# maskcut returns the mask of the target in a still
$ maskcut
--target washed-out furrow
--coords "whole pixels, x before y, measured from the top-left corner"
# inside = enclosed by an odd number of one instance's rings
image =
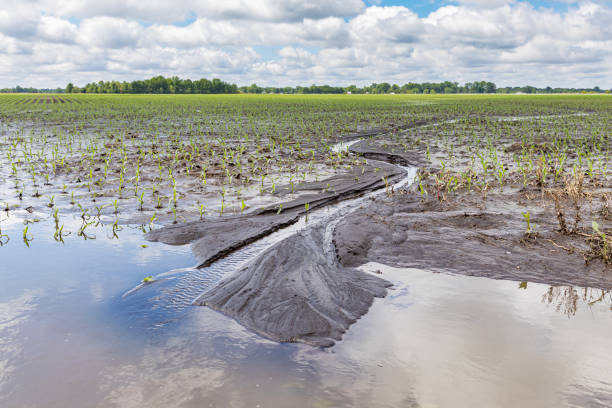
[[[185,243],[190,240],[198,263],[195,267],[157,275],[152,282],[167,280],[169,275],[178,281],[164,287],[157,299],[176,312],[192,305],[205,305],[235,319],[246,327],[265,337],[278,341],[304,342],[316,346],[332,346],[356,319],[366,313],[374,298],[384,296],[390,283],[380,278],[368,275],[356,269],[342,268],[336,257],[332,238],[334,225],[369,200],[392,188],[398,189],[412,182],[416,175],[417,167],[404,167],[386,163],[395,169],[397,177],[386,184],[368,184],[357,198],[358,191],[352,191],[348,198],[337,197],[335,202],[310,211],[304,209],[286,217],[279,228],[255,228],[252,232],[255,237],[249,241],[209,255],[210,261],[198,256],[197,247],[212,237],[215,241],[224,240],[205,228],[197,233],[204,237],[193,240],[186,236],[170,243]],[[239,298],[245,289],[236,290],[236,280],[245,279],[260,286],[245,300]],[[291,318],[280,319],[273,313],[279,305],[295,299],[301,299],[284,314]],[[331,147],[333,151],[347,150],[365,138],[361,137],[350,142],[342,141]],[[280,251],[277,265],[270,266],[270,252]],[[167,241],[157,231],[157,235],[151,234],[147,239]],[[289,276],[293,276],[289,285],[276,286]],[[239,230],[241,223],[249,219],[242,217],[234,227]],[[230,227],[224,233],[235,235]],[[290,263],[296,260],[302,261],[297,266]],[[296,321],[306,322],[304,326],[296,325]],[[298,281],[302,283],[299,288],[292,284]],[[137,290],[151,284],[138,285]],[[342,310],[340,316],[334,310]],[[280,320],[287,324],[277,325]],[[263,268],[265,277],[260,276]]]

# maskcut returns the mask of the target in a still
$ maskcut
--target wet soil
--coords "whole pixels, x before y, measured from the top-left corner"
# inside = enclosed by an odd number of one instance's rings
[[[204,267],[237,250],[300,221],[312,211],[377,190],[380,194],[361,201],[361,208],[335,215],[292,233],[255,256],[245,265],[197,299],[196,304],[207,305],[231,317],[262,336],[284,342],[302,342],[318,346],[331,346],[361,316],[367,312],[375,297],[385,296],[388,282],[355,268],[368,262],[499,279],[612,289],[612,273],[609,266],[589,253],[592,249],[590,221],[597,218],[603,232],[612,229],[606,198],[610,195],[609,179],[589,180],[579,198],[584,202],[581,218],[571,232],[560,230],[558,211],[546,190],[562,189],[561,181],[548,179],[546,188],[530,184],[524,186],[512,162],[504,164],[508,177],[504,186],[474,177],[474,187],[452,187],[451,180],[460,178],[473,157],[462,134],[447,126],[456,120],[433,124],[416,123],[386,131],[375,131],[344,135],[336,140],[353,154],[320,165],[325,178],[286,184],[287,178],[277,178],[278,187],[266,181],[264,197],[258,197],[255,179],[242,185],[243,209],[231,206],[220,216],[168,226],[148,232],[146,239],[174,245],[190,244],[198,267]],[[157,220],[168,224],[172,218],[169,203],[163,211],[153,206],[173,195],[167,183],[157,186],[155,166],[143,164],[141,178],[136,177],[135,192],[144,191],[147,183],[155,186],[145,203],[139,206],[128,191],[119,201],[119,211],[108,204],[97,209],[98,217],[113,214],[122,223],[145,223],[160,210]],[[225,177],[217,161],[210,161],[209,182],[203,187],[197,177],[198,163],[211,158],[196,157],[193,173],[175,172],[181,205],[174,207],[180,218],[198,219],[192,207],[206,195],[218,197],[221,187],[216,183]],[[395,188],[406,172],[402,166],[418,167],[422,173],[436,178],[423,179],[418,187],[430,192],[424,195],[415,185],[407,189]],[[505,134],[494,141],[507,152],[520,152],[523,147],[516,142],[524,128],[510,126],[510,117]],[[487,126],[499,118],[472,119],[463,124],[472,137],[487,135]],[[537,231],[525,234],[525,222],[521,214],[529,212]],[[533,141],[539,153],[547,150],[545,135],[538,135]],[[55,192],[62,210],[67,206],[68,195],[57,188]],[[572,225],[571,200],[562,203],[568,224]],[[111,198],[118,192],[109,188],[98,192],[99,199]],[[446,145],[433,141],[438,132],[444,134]],[[290,165],[305,164],[308,157],[303,156]],[[212,202],[203,201],[209,211],[216,208]],[[259,195],[263,194],[264,182],[262,178]],[[129,160],[138,152],[130,150]],[[128,134],[128,141],[139,136]],[[568,161],[577,158],[569,154]],[[233,176],[243,179],[239,172]]]
[[[300,214],[294,212],[278,214],[266,214],[224,217],[203,221],[198,221],[175,225],[151,231],[145,236],[147,240],[154,242],[162,242],[167,244],[176,245],[192,244],[192,251],[198,262],[198,267],[208,266],[214,261],[279,229],[297,222]]]
[[[398,180],[405,173],[404,169],[381,162],[372,161],[362,167],[354,168],[348,173],[336,175],[322,181],[301,183],[293,187],[283,186],[276,191],[278,196],[297,194],[295,199],[252,211],[246,214],[219,217],[169,226],[149,232],[145,237],[149,240],[175,245],[191,244],[193,253],[199,263],[197,267],[206,266],[218,259],[271,233],[298,221],[300,216],[321,207],[379,189]]]
[[[281,342],[301,342],[316,346],[331,346],[360,317],[368,311],[375,297],[384,297],[392,283],[357,269],[342,266],[332,254],[333,247],[325,243],[325,225],[319,225],[290,237],[271,247],[249,264],[219,284],[196,300],[195,304],[208,306],[236,319],[241,324],[263,336]]]
[[[350,151],[368,159],[381,161],[402,166],[416,166],[421,168],[426,167],[428,163],[422,151],[415,149],[398,149],[388,145],[385,146],[384,141],[364,139],[350,146]]]
[[[392,188],[363,202],[361,207],[328,225],[327,229],[333,238],[326,249],[322,247],[318,226],[278,243],[197,300],[196,304],[207,305],[232,317],[263,336],[279,341],[297,341],[319,346],[331,346],[353,322],[367,311],[374,297],[385,296],[384,284],[376,279],[365,279],[353,269],[368,262],[497,279],[607,289],[612,289],[612,269],[601,258],[592,254],[591,236],[583,220],[598,219],[602,230],[607,232],[612,226],[607,211],[606,180],[591,180],[579,194],[580,206],[576,222],[571,197],[560,197],[556,207],[549,192],[562,188],[561,183],[550,182],[547,189],[542,186],[522,185],[512,177],[510,183],[494,188],[485,183],[479,188],[441,189],[440,185],[429,182],[396,191]],[[440,174],[439,160],[424,160],[429,155],[422,143],[398,144],[383,138],[361,140],[349,146],[351,153],[370,159],[383,160],[389,164],[418,166],[428,172]],[[528,233],[522,213],[529,213],[535,229]],[[573,229],[560,229],[559,210]],[[458,150],[458,163],[468,158],[466,150]],[[419,195],[419,188],[435,192],[431,194]],[[354,302],[347,302],[346,294],[351,294]],[[271,218],[272,224],[285,221]],[[361,188],[356,182],[352,190]]]
[[[515,204],[521,193],[502,192],[488,195],[485,199],[477,193],[462,193],[449,202],[439,202],[435,197],[422,200],[415,191],[401,191],[391,197],[382,197],[340,221],[334,233],[334,242],[340,262],[346,266],[357,266],[372,261],[399,267],[409,267],[497,279],[608,289],[612,289],[612,269],[598,258],[586,263],[585,256],[590,250],[587,235],[579,233],[560,233],[554,209],[542,204],[540,200],[519,206]],[[525,223],[520,210],[530,212],[537,229],[535,234],[527,235]],[[600,222],[602,228],[610,229],[612,222]]]

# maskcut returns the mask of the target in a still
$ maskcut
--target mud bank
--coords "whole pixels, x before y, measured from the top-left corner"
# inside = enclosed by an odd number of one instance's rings
[[[380,141],[375,141],[364,139],[350,146],[349,151],[364,157],[370,160],[375,160],[394,164],[402,166],[415,166],[422,167],[428,164],[424,159],[423,153],[415,149],[414,150],[400,149],[394,149],[382,146]]]
[[[465,194],[454,199],[452,203],[441,203],[434,199],[422,200],[415,191],[403,191],[391,197],[379,197],[341,220],[334,232],[334,244],[341,264],[348,267],[361,265],[368,262],[376,262],[398,267],[408,267],[498,279],[606,289],[612,289],[612,271],[600,260],[595,259],[587,264],[581,255],[590,249],[584,235],[559,233],[553,208],[542,207],[539,201],[525,207],[531,214],[533,222],[537,224],[537,235],[528,238],[525,233],[525,222],[521,216],[521,211],[513,203],[513,194],[509,192],[489,195],[484,201],[477,193]],[[599,222],[604,229],[612,227],[612,222],[604,220]]]
[[[478,180],[473,173],[458,174],[448,169],[440,157],[430,159],[430,145],[408,135],[405,140],[386,141],[394,135],[381,134],[379,138],[362,140],[345,146],[353,153],[369,160],[368,166],[355,166],[351,172],[316,182],[281,187],[276,191],[279,199],[288,194],[298,194],[298,198],[261,209],[244,216],[167,228],[151,233],[147,238],[170,243],[192,243],[192,249],[199,262],[205,264],[299,219],[305,213],[305,204],[310,203],[311,209],[386,187],[384,191],[361,201],[359,207],[314,224],[275,243],[195,301],[199,305],[206,305],[230,317],[263,336],[280,342],[302,342],[316,346],[331,346],[361,316],[367,312],[375,297],[385,296],[389,282],[355,268],[369,262],[441,272],[517,281],[607,289],[612,289],[612,273],[609,266],[596,257],[586,263],[590,247],[588,229],[577,220],[574,231],[560,230],[558,223],[560,207],[572,208],[561,181],[546,179],[546,186],[523,182],[506,162],[503,172],[510,172],[506,184],[495,185],[486,175]],[[582,205],[589,201],[588,211],[583,208],[587,221],[597,219],[603,231],[612,229],[608,209],[606,182],[592,180],[590,185],[581,186],[573,196]],[[405,165],[419,166],[430,179],[406,188],[392,184],[403,177]],[[463,168],[471,156],[462,148],[458,153],[453,168]],[[522,214],[529,214],[538,231],[526,235],[526,226]],[[556,195],[558,200],[554,205],[547,194]],[[440,155],[438,149],[432,145],[431,153]],[[593,197],[605,199],[597,204]],[[569,211],[564,216],[570,221]]]
[[[295,186],[282,186],[277,190],[280,197],[291,192],[301,194],[296,199],[267,207],[261,213],[277,212],[280,207],[283,211],[296,209],[303,212],[305,203],[309,203],[310,210],[328,205],[332,203],[350,198],[391,185],[405,175],[405,170],[394,165],[382,161],[370,160],[366,165],[352,167],[349,172],[336,175],[321,181],[315,182],[302,183]]]
[[[169,226],[149,232],[146,239],[174,245],[190,244],[199,267],[208,266],[216,260],[271,233],[295,223],[310,214],[317,220],[269,247],[244,266],[197,299],[194,304],[208,306],[235,319],[246,327],[265,337],[281,342],[301,342],[315,346],[327,347],[333,345],[354,322],[367,312],[375,297],[384,297],[390,283],[378,277],[339,263],[332,239],[334,228],[340,218],[351,212],[353,207],[325,215],[312,214],[315,209],[381,189],[390,189],[398,180],[409,177],[405,169],[388,163],[371,161],[366,165],[353,168],[350,172],[334,176],[322,181],[279,187],[277,193],[279,197],[297,193],[299,198],[241,215],[223,217]],[[357,198],[353,205],[363,203],[367,199]]]
[[[391,283],[355,268],[344,267],[336,259],[333,246],[325,242],[325,226],[320,225],[292,236],[271,247],[242,269],[233,274],[196,300],[195,304],[208,306],[235,319],[243,325],[261,335],[279,342],[302,342],[315,346],[331,346],[360,317],[367,312],[375,297],[384,297]]]
[[[184,224],[170,226],[149,232],[145,237],[148,241],[161,242],[172,245],[178,245],[191,244],[192,251],[198,263],[197,267],[207,266],[216,260],[279,229],[295,223],[299,218],[299,213],[266,214],[224,217],[205,221],[197,221]]]
[[[285,186],[279,187],[277,195],[281,197],[291,192],[298,193],[298,198],[279,204],[273,205],[241,215],[232,215],[168,226],[149,232],[145,237],[148,241],[177,245],[191,244],[192,251],[198,262],[198,267],[206,266],[226,255],[282,228],[297,222],[301,215],[332,203],[358,196],[367,192],[379,189],[398,180],[406,172],[402,169],[382,162],[373,161],[363,167],[356,168],[345,174],[337,175],[318,182],[301,183],[293,187]],[[318,193],[305,193],[314,191]]]

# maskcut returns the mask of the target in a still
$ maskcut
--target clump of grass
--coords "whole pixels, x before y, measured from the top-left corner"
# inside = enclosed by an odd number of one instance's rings
[[[610,200],[607,195],[608,194],[603,194],[601,199],[604,204],[603,205],[600,211],[600,215],[605,219],[611,218],[612,214],[612,210],[610,207]]]
[[[592,233],[588,240],[591,249],[585,253],[585,262],[589,262],[595,259],[601,259],[606,265],[612,265],[612,237],[600,230],[599,224],[595,221],[592,221]]]
[[[572,234],[578,232],[579,226],[582,219],[581,209],[583,204],[588,197],[584,190],[584,175],[579,173],[565,179],[565,185],[563,189],[546,189],[544,193],[554,201],[556,215],[559,225],[560,232],[566,234]],[[563,203],[569,201],[573,210],[573,225],[569,229],[566,217],[566,212]]]

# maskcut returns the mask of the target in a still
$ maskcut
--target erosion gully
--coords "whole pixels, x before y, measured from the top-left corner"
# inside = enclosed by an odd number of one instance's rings
[[[413,269],[400,269],[372,263],[360,267],[394,283],[386,299],[377,299],[369,311],[332,348],[317,348],[302,344],[280,344],[258,336],[231,319],[208,308],[192,306],[193,300],[274,244],[314,225],[326,223],[326,241],[329,245],[335,223],[381,191],[377,191],[311,212],[295,223],[230,254],[207,267],[198,269],[188,247],[146,242],[138,226],[125,226],[117,240],[107,225],[93,227],[89,236],[93,243],[72,235],[60,246],[53,238],[53,220],[43,220],[29,226],[35,240],[21,246],[23,219],[18,211],[2,218],[2,232],[10,238],[11,245],[2,252],[0,298],[0,405],[4,407],[142,407],[247,407],[323,406],[346,407],[411,407],[534,406],[611,406],[612,398],[611,356],[608,340],[612,334],[609,294],[589,288],[561,287],[442,274]],[[405,168],[406,176],[394,185],[396,190],[414,180],[416,168]],[[154,284],[140,284],[145,276],[153,276]],[[81,222],[75,218],[70,230],[76,230]],[[337,149],[348,149],[350,142],[336,145]]]

